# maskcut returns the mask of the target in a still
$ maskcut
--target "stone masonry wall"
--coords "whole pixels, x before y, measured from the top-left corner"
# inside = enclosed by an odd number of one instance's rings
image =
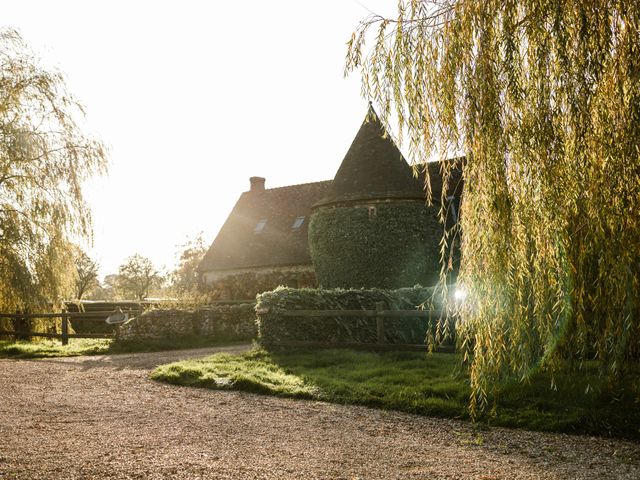
[[[241,341],[254,339],[257,334],[256,316],[253,304],[239,304],[237,305],[219,305],[206,307],[195,310],[161,309],[150,310],[130,320],[121,327],[120,337],[122,340],[203,336],[218,340]]]

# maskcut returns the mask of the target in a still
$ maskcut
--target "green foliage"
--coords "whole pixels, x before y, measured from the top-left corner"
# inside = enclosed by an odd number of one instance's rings
[[[466,161],[463,173],[465,186],[461,209],[462,260],[459,280],[469,293],[462,312],[464,328],[460,340],[470,365],[471,409],[486,407],[492,391],[507,376],[526,379],[540,366],[551,371],[558,370],[567,359],[577,360],[576,365],[595,357],[613,382],[628,374],[640,354],[640,218],[636,211],[640,202],[640,2],[616,1],[517,0],[501,1],[452,0],[444,1],[401,0],[396,21],[373,15],[364,21],[349,43],[347,70],[360,69],[363,74],[363,92],[381,104],[381,117],[387,122],[394,115],[400,125],[400,139],[407,137],[410,156],[419,163],[435,155],[442,160],[454,152],[465,152]],[[378,29],[369,54],[362,58],[372,28]],[[444,236],[445,246],[460,233],[456,227]],[[442,162],[446,177],[450,166]]]
[[[264,362],[260,355],[253,354],[240,356],[225,354],[218,354],[202,360],[185,361],[161,366],[152,373],[152,378],[175,384],[210,388],[248,391],[253,393],[272,394],[297,398],[314,398],[315,389],[306,385],[302,378],[285,373],[279,366],[272,363]]]
[[[8,341],[0,341],[0,358],[16,358],[20,359],[35,358],[67,357],[85,355],[96,355],[108,353],[113,340],[103,339],[98,340],[90,339],[75,339],[69,339],[68,345],[64,346],[57,340],[46,340],[29,342],[23,341],[12,342]]]
[[[42,308],[48,302],[57,302],[72,295],[74,282],[73,261],[70,239],[89,238],[91,234],[90,212],[83,196],[82,183],[92,174],[104,172],[106,165],[105,149],[100,142],[84,134],[76,122],[83,113],[82,108],[67,91],[62,74],[44,69],[16,32],[11,30],[0,30],[0,164],[0,307],[3,311],[17,309],[21,310]]]
[[[417,287],[395,290],[371,289],[294,289],[281,287],[275,290],[258,295],[256,308],[257,312],[265,311],[269,313],[258,313],[259,340],[266,347],[276,346],[281,343],[303,341],[314,342],[375,343],[377,338],[376,319],[371,317],[336,317],[330,318],[284,317],[278,314],[283,310],[374,310],[377,302],[383,302],[386,309],[405,310],[414,310],[425,304],[428,308],[435,299],[436,308],[443,304],[434,297],[434,289]],[[431,319],[407,318],[387,321],[385,325],[385,341],[389,343],[408,344],[424,344],[428,339],[432,342],[440,323],[436,321],[439,317],[439,312]]]
[[[138,254],[135,254],[127,259],[124,264],[120,265],[118,274],[115,280],[117,290],[123,295],[133,299],[142,300],[149,296],[150,289],[161,286],[163,281],[162,277],[151,261],[151,260]]]
[[[244,300],[255,299],[258,294],[275,289],[279,286],[294,286],[298,288],[313,287],[317,286],[315,273],[311,271],[282,271],[250,272],[226,276],[216,281],[211,285],[203,286],[201,294],[198,299],[200,304],[205,304],[219,300]]]
[[[199,278],[198,267],[204,256],[207,250],[201,233],[194,239],[190,240],[184,245],[179,257],[179,262],[177,267],[170,275],[169,279],[172,296],[185,300],[191,300],[198,296],[199,286]]]
[[[370,353],[347,350],[306,350],[268,352],[257,350],[238,355],[218,354],[199,360],[192,360],[164,365],[153,371],[152,378],[174,384],[225,390],[238,390],[256,393],[360,405],[432,416],[467,419],[469,415],[466,405],[470,392],[468,375],[459,369],[460,359],[458,355],[409,352]],[[547,431],[594,434],[640,439],[640,412],[629,389],[611,392],[605,381],[590,364],[581,375],[563,373],[556,391],[549,391],[550,375],[539,373],[527,385],[511,382],[499,386],[496,410],[478,418],[489,425],[515,427]],[[590,394],[583,394],[589,384]]]
[[[320,209],[312,215],[309,227],[309,242],[311,254],[319,284],[326,288],[398,288],[421,284],[431,285],[437,283],[439,268],[439,255],[438,245],[443,229],[438,220],[436,211],[418,202],[397,203],[376,203],[376,215],[370,218],[368,205]]]
[[[64,346],[57,340],[48,340],[28,342],[24,341],[0,341],[0,358],[12,358],[19,359],[64,357],[111,354],[138,353],[211,347],[221,345],[234,345],[240,342],[197,336],[184,336],[177,338],[147,339],[141,340],[129,340],[116,342],[110,339],[69,339],[68,345]]]

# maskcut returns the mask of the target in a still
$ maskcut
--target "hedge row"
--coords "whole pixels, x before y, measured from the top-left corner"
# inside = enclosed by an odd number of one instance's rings
[[[287,317],[280,315],[281,311],[302,310],[375,310],[376,302],[382,302],[386,310],[415,310],[426,302],[433,308],[434,314],[432,319],[413,318],[389,319],[385,321],[385,343],[394,344],[426,344],[428,334],[434,335],[442,303],[433,298],[434,289],[417,286],[412,288],[405,288],[393,290],[375,289],[294,289],[281,287],[273,291],[258,295],[257,302],[259,339],[262,346],[268,347],[297,342],[342,343],[375,343],[377,339],[376,317],[333,317],[329,318]]]

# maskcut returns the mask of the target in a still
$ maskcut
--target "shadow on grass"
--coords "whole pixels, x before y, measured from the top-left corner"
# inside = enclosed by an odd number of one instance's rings
[[[346,350],[317,350],[269,352],[262,350],[253,350],[240,355],[218,354],[199,360],[189,360],[161,366],[151,374],[154,379],[181,385],[247,392],[359,405],[439,417],[469,419],[467,404],[470,391],[467,376],[461,370],[458,355],[441,353],[430,355],[414,352],[384,352],[380,353]],[[513,382],[502,385],[490,411],[479,418],[481,424],[570,433],[592,434],[640,439],[640,409],[629,389],[612,392],[593,367],[579,373],[555,375],[557,390],[552,390],[550,376],[539,373],[528,383]]]

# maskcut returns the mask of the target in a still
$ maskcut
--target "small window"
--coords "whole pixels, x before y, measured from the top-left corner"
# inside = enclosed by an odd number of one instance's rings
[[[266,219],[261,219],[256,225],[255,230],[254,228],[254,233],[257,234],[261,233],[264,229],[266,225],[267,221]]]
[[[372,221],[373,221],[376,219],[377,215],[377,207],[375,206],[369,206],[368,209],[369,220]]]
[[[305,218],[304,216],[298,216],[294,221],[292,227],[293,230],[298,229],[303,225]]]

